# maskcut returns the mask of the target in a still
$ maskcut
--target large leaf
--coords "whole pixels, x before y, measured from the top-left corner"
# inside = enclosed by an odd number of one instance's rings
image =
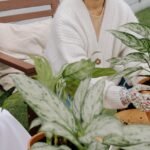
[[[56,79],[53,75],[51,67],[49,64],[49,63],[44,57],[38,56],[33,56],[31,57],[34,61],[35,67],[37,75],[36,76],[37,80],[44,85],[49,89],[53,91],[54,91],[54,88],[56,83]]]
[[[103,141],[106,144],[111,145],[115,145],[121,147],[122,145],[122,147],[135,145],[145,143],[150,143],[150,126],[148,125],[128,125],[123,127],[123,134],[121,135],[115,134],[104,138]]]
[[[122,26],[122,27],[126,28],[138,34],[144,36],[142,37],[149,38],[150,40],[150,26],[144,25],[145,24],[135,23],[129,23]]]
[[[75,121],[72,114],[69,111],[65,106],[61,100],[59,100],[55,94],[44,87],[38,82],[24,75],[19,74],[17,75],[12,75],[13,81],[15,82],[16,86],[19,91],[23,96],[25,100],[32,108],[37,114],[41,119],[43,122],[43,120],[48,121],[55,121],[65,126],[69,129],[74,132],[76,130],[75,127]]]
[[[105,84],[105,81],[103,80],[99,80],[95,85],[90,88],[86,96],[85,97],[84,106],[83,104],[82,111],[82,118],[84,122],[84,124],[87,124],[88,125],[94,118],[95,117],[100,114],[103,108],[103,92]]]
[[[123,131],[122,133],[122,126],[121,122],[114,117],[109,116],[105,116],[105,115],[103,116],[99,116],[93,120],[91,122],[87,128],[84,132],[85,133],[84,136],[80,137],[80,141],[83,143],[89,144],[93,141],[95,140],[96,142],[96,137],[99,137],[103,139],[103,137],[110,135],[108,134],[113,134],[122,135]]]
[[[114,36],[122,41],[122,43],[123,43],[127,46],[134,49],[139,51],[142,52],[147,52],[149,50],[150,46],[150,40],[148,39],[139,39],[133,35],[128,33],[115,30],[111,30],[111,32]]]
[[[40,142],[35,144],[34,144],[31,149],[32,150],[71,150],[69,147],[65,146],[61,145],[63,146],[57,147],[44,143]]]
[[[85,79],[87,80],[81,81],[80,85],[77,90],[74,97],[72,109],[73,109],[74,116],[75,116],[77,120],[81,121],[82,120],[81,115],[82,117],[81,111],[82,113],[82,108],[84,103],[86,94],[88,90],[89,86],[90,79]]]

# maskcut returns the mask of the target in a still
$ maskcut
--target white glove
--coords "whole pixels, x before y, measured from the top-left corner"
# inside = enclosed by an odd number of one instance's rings
[[[123,88],[120,93],[120,97],[121,101],[123,104],[124,105],[126,105],[130,103],[133,103],[134,106],[139,109],[143,111],[150,111],[150,94],[144,94],[140,93],[140,91],[147,90],[149,90],[150,92],[150,86],[138,84],[138,85],[135,86],[129,90],[127,90]]]

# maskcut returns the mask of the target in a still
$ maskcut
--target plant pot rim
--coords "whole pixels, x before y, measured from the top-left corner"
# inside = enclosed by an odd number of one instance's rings
[[[32,145],[34,144],[45,137],[45,133],[44,132],[40,132],[38,133],[31,137],[31,138],[28,143],[28,150],[30,150]]]

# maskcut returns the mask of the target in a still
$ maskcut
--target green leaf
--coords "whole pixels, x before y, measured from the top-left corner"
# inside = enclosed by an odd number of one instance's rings
[[[85,97],[84,106],[83,104],[82,111],[82,118],[85,124],[89,124],[94,118],[95,117],[100,114],[103,108],[103,92],[105,84],[105,81],[103,80],[99,80],[96,84],[91,87],[87,93],[87,95]]]
[[[65,78],[68,77],[68,76],[72,78],[73,79],[77,79],[82,80],[86,78],[87,77],[91,76],[92,70],[94,69],[95,65],[95,63],[90,60],[81,60],[81,61],[69,64],[68,64],[64,70],[63,74],[61,75]]]
[[[122,26],[122,27],[126,28],[138,34],[144,36],[142,37],[149,38],[150,40],[150,26],[144,25],[145,24],[135,23],[129,23]]]
[[[15,87],[13,87],[11,88],[5,92],[0,96],[0,107],[1,107],[6,99],[10,96],[11,96],[15,89]]]
[[[142,52],[147,52],[150,47],[150,40],[148,39],[139,39],[133,35],[128,33],[115,30],[111,30],[111,32],[116,38],[120,39],[122,43],[123,43],[127,46],[134,49],[139,51]]]
[[[72,114],[66,107],[61,100],[59,100],[57,96],[52,92],[43,86],[38,82],[24,75],[18,74],[14,75],[12,75],[12,78],[15,83],[18,90],[21,93],[28,105],[30,105],[32,109],[36,112],[39,117],[40,117],[41,121],[47,121],[51,122],[55,121],[67,127],[70,131],[74,132],[76,129],[75,125],[75,121]]]
[[[81,115],[82,117],[81,111],[82,113],[82,109],[85,99],[85,97],[87,93],[89,87],[90,79],[86,79],[83,81],[81,81],[80,85],[77,90],[74,97],[72,109],[73,109],[74,116],[75,116],[77,120],[81,121],[82,120]]]
[[[36,71],[37,75],[36,76],[37,80],[49,89],[53,91],[54,91],[55,85],[56,83],[56,79],[53,75],[51,65],[50,67],[49,63],[44,57],[40,56],[31,56],[31,57],[34,61]]]
[[[122,135],[123,131],[122,130],[122,123],[118,120],[115,118],[111,116],[107,116],[103,115],[102,117],[102,115],[92,120],[88,127],[86,128],[84,136],[80,137],[80,141],[83,143],[89,144],[93,141],[95,140],[96,142],[96,137],[99,137],[103,139],[104,137],[109,135],[112,134]]]
[[[92,73],[92,78],[95,78],[103,76],[110,76],[115,74],[116,72],[114,69],[110,68],[94,68],[93,72]]]

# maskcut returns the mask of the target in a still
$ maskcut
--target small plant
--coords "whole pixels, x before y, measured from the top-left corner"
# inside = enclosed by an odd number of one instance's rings
[[[51,90],[41,84],[37,81],[23,75],[12,75],[12,78],[15,83],[18,90],[22,95],[27,103],[37,114],[39,118],[38,120],[42,125],[40,131],[43,131],[48,139],[49,139],[47,143],[40,143],[33,146],[32,150],[73,150],[73,148],[65,144],[61,145],[53,145],[51,140],[53,136],[60,136],[69,141],[73,144],[76,150],[109,150],[112,145],[125,150],[150,150],[150,126],[146,125],[124,125],[118,120],[114,117],[102,113],[103,107],[103,100],[102,102],[104,82],[103,79],[99,81],[89,89],[90,77],[82,80],[74,95],[74,99],[70,105],[70,107],[68,107],[63,103],[62,99]],[[37,125],[37,119],[34,123],[34,125]]]
[[[122,26],[124,29],[128,29],[130,32],[131,33],[121,31],[111,30],[111,32],[116,38],[120,39],[122,43],[123,43],[128,47],[136,51],[131,53],[124,57],[118,58],[113,58],[109,60],[111,62],[112,66],[116,66],[118,65],[125,66],[130,63],[137,63],[137,65],[133,67],[124,67],[123,71],[122,71],[117,74],[117,77],[133,75],[132,74],[138,71],[144,70],[145,72],[144,76],[150,77],[150,27],[139,23],[129,23]],[[145,66],[141,66],[140,64],[145,64]]]

